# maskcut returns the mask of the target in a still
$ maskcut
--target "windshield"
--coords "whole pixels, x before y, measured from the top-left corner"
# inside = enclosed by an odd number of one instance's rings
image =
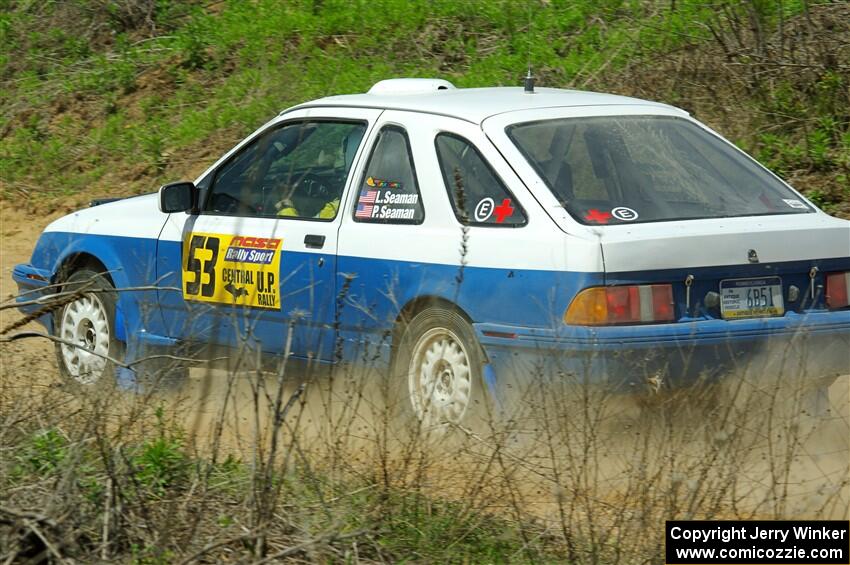
[[[505,131],[566,209],[579,221],[586,224],[610,224],[813,212],[812,208],[763,168],[717,137],[684,119],[664,116],[615,116],[605,117],[557,119],[511,125]]]

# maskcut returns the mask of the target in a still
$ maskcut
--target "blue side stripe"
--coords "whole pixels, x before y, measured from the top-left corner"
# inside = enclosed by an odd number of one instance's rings
[[[805,320],[791,311],[783,318],[728,322],[704,316],[697,321],[653,326],[598,328],[567,328],[560,320],[572,297],[582,288],[603,284],[624,284],[635,282],[683,280],[687,274],[695,274],[694,299],[701,299],[707,290],[716,288],[717,272],[731,278],[767,272],[775,273],[805,288],[806,273],[812,264],[819,266],[821,273],[850,268],[847,258],[787,262],[770,265],[747,265],[634,273],[614,273],[605,280],[603,273],[586,273],[489,268],[447,265],[346,256],[339,256],[332,295],[339,299],[345,275],[353,276],[337,318],[329,318],[314,328],[317,334],[330,331],[338,324],[340,337],[348,345],[359,343],[366,337],[374,344],[381,343],[388,349],[387,331],[391,329],[401,308],[410,301],[421,296],[436,297],[458,304],[474,323],[521,334],[520,340],[532,340],[540,344],[557,341],[580,348],[595,347],[608,343],[613,348],[625,345],[640,347],[679,343],[693,339],[726,340],[733,334],[751,338],[770,333],[792,331]],[[119,287],[151,285],[157,278],[157,241],[151,239],[48,232],[41,237],[33,254],[32,267],[43,272],[55,273],[61,263],[70,255],[81,252],[91,253],[102,261]],[[163,322],[155,291],[120,292],[119,308],[124,328],[118,335],[136,335],[143,329],[154,336],[175,337]],[[264,316],[273,323],[263,326],[264,335],[255,336],[263,342],[280,344],[287,325],[285,303],[282,314],[243,311],[241,319],[246,325],[252,318]],[[844,332],[848,313],[830,313],[811,330]],[[180,242],[160,242],[162,252],[179,255]],[[234,332],[222,332],[220,338],[225,344],[236,345]],[[287,267],[286,255],[319,256],[312,253],[284,251],[282,269]],[[179,273],[159,284],[179,286]],[[682,289],[674,285],[677,303],[683,302]],[[333,308],[335,304],[324,304],[323,308]]]

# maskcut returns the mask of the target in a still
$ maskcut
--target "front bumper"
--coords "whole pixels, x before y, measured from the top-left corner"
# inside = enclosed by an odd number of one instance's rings
[[[16,298],[20,311],[27,316],[37,313],[45,306],[40,302],[50,294],[49,290],[51,273],[46,270],[35,268],[28,264],[20,264],[13,267],[12,277],[18,287],[18,293]],[[52,317],[49,312],[45,312],[36,318],[48,331],[52,331]]]
[[[756,370],[778,376],[792,375],[815,379],[850,374],[850,310],[837,311],[816,311],[800,314],[790,312],[781,317],[742,320],[698,319],[669,324],[601,327],[562,327],[558,330],[475,323],[477,336],[486,353],[495,376],[491,378],[491,386],[518,385],[535,375],[546,376],[561,375],[582,383],[603,384],[622,392],[662,387],[675,388],[718,379],[728,375]]]

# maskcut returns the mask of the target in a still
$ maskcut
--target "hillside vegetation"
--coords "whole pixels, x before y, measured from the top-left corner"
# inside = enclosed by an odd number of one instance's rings
[[[542,85],[618,92],[682,105],[765,162],[833,214],[850,216],[850,6],[845,2],[814,2],[803,0],[659,0],[481,1],[425,0],[327,0],[184,2],[169,0],[71,0],[64,2],[21,2],[2,0],[0,14],[0,197],[16,205],[45,210],[75,206],[91,197],[152,191],[162,182],[195,176],[243,136],[287,106],[322,95],[361,92],[380,79],[399,76],[445,77],[461,87],[518,84],[530,59]]]

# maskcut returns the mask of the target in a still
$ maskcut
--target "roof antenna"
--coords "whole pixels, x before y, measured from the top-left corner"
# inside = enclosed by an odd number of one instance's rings
[[[524,80],[524,92],[528,94],[532,94],[535,92],[534,89],[535,79],[532,73],[532,68],[529,64],[527,74]]]
[[[534,84],[535,80],[532,71],[531,53],[532,47],[532,3],[528,1],[528,25],[527,32],[528,36],[527,51],[527,61],[528,67],[527,74],[524,80],[524,92],[527,94],[534,94]]]

